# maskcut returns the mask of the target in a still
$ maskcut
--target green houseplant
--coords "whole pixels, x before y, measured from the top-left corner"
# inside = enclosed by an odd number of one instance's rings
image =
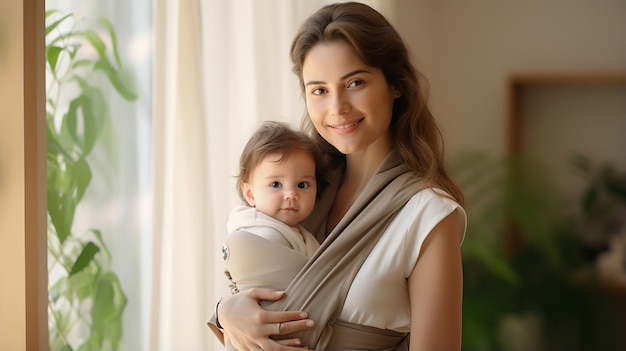
[[[626,175],[615,170],[593,167],[586,159],[576,158],[574,164],[585,175],[589,185],[583,192],[578,203],[567,202],[555,189],[549,175],[531,159],[520,155],[495,158],[485,153],[469,153],[458,157],[452,169],[467,197],[468,227],[465,241],[463,245],[464,273],[463,350],[475,351],[506,350],[618,350],[625,345],[620,330],[626,321],[620,315],[626,304],[625,291],[615,291],[602,282],[595,268],[595,257],[589,254],[588,228],[615,223],[614,208],[626,205]],[[571,207],[581,209],[572,214]]]
[[[78,234],[73,227],[76,211],[93,177],[89,157],[101,140],[111,140],[111,124],[107,106],[107,84],[125,99],[131,101],[137,98],[124,79],[120,57],[118,51],[115,32],[110,22],[103,18],[86,24],[90,27],[85,29],[79,27],[87,23],[76,20],[73,14],[63,15],[59,10],[46,11],[47,126],[48,214],[49,308],[49,332],[51,350],[116,350],[121,347],[122,327],[122,314],[126,305],[126,297],[117,276],[111,269],[111,257],[101,231],[95,228]]]

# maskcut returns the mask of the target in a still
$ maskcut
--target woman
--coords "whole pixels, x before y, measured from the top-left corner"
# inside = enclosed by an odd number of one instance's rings
[[[320,350],[358,349],[363,350],[460,350],[461,339],[462,273],[460,247],[466,223],[462,193],[444,171],[442,137],[428,108],[418,74],[410,62],[406,47],[396,31],[382,15],[366,5],[357,3],[341,3],[323,7],[304,22],[292,43],[291,54],[293,69],[300,79],[308,112],[303,121],[303,128],[310,133],[324,151],[334,176],[312,215],[304,225],[322,241],[321,247],[283,293],[257,288],[224,298],[217,307],[220,325],[227,330],[234,348],[241,350],[302,350],[299,345]]]

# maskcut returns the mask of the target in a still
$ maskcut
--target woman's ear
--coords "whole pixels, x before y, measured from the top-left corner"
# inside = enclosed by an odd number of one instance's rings
[[[389,89],[390,87],[393,93],[393,98],[396,99],[402,96],[402,92],[397,88],[394,86],[390,84],[389,85]]]
[[[398,89],[395,87],[393,87],[394,95],[394,99],[398,98],[402,96],[402,94],[399,89]]]
[[[253,192],[252,187],[249,183],[245,182],[244,181],[241,185],[241,190],[243,195],[250,207],[255,207],[254,196]]]

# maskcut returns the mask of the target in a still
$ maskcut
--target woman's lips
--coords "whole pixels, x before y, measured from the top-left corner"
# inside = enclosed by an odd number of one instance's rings
[[[362,118],[353,122],[352,122],[339,125],[330,125],[329,127],[338,134],[345,134],[350,133],[356,129],[357,129],[360,124],[364,119],[365,118]]]

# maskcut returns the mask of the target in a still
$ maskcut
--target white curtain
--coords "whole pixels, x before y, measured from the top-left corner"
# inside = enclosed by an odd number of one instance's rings
[[[205,324],[219,297],[228,293],[219,248],[226,233],[225,224],[229,210],[238,203],[234,186],[234,177],[240,152],[248,137],[259,121],[270,119],[286,121],[297,127],[304,110],[297,79],[291,72],[288,52],[290,43],[299,23],[316,9],[330,1],[267,0],[263,1],[245,0],[226,1],[210,0],[156,0],[154,16],[154,86],[153,90],[154,212],[153,256],[149,350],[216,350],[220,347]],[[384,12],[383,1],[367,1]]]

